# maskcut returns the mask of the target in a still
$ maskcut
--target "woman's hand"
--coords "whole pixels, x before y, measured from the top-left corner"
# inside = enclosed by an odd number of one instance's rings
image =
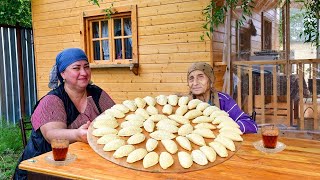
[[[90,121],[88,121],[86,122],[88,123],[84,124],[78,128],[79,134],[79,140],[77,140],[83,142],[88,143],[87,138],[87,131],[90,125]]]
[[[81,126],[77,129],[67,129],[67,127],[65,123],[59,122],[50,122],[40,127],[42,134],[49,144],[53,138],[61,138],[68,139],[70,143],[77,142],[83,142],[88,143],[87,138],[87,132],[90,125],[90,121],[87,121],[86,123]]]

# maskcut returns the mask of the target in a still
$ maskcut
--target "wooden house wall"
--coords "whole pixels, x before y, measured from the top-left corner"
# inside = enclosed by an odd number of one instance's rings
[[[134,75],[128,68],[124,68],[92,69],[92,78],[93,82],[103,88],[118,103],[126,99],[132,99],[136,97],[142,97],[149,95],[155,96],[161,94],[184,93],[188,93],[186,74],[188,68],[192,62],[201,61],[212,64],[211,55],[213,55],[215,61],[221,61],[222,53],[222,44],[219,42],[212,44],[215,48],[215,53],[209,54],[212,46],[208,37],[205,41],[201,41],[200,36],[203,32],[202,25],[204,23],[203,19],[202,10],[211,1],[207,0],[196,1],[191,0],[105,0],[101,3],[101,8],[105,8],[110,7],[112,1],[114,7],[137,4],[138,36],[139,72],[138,76]],[[32,12],[35,46],[38,94],[39,98],[46,94],[49,90],[47,86],[50,69],[55,62],[55,58],[58,52],[65,48],[72,47],[79,47],[83,48],[81,20],[81,13],[90,10],[98,9],[98,7],[89,3],[88,0],[32,0]],[[217,84],[217,89],[221,89],[222,85],[223,67],[216,67]]]
[[[247,28],[249,27],[248,20],[252,20],[253,23],[256,30],[257,31],[255,36],[251,36],[251,55],[253,55],[253,52],[262,50],[262,12],[265,17],[272,22],[272,50],[279,50],[280,46],[279,41],[279,29],[280,27],[279,22],[279,18],[280,16],[278,11],[274,8],[269,9],[267,10],[263,10],[258,7],[256,7],[252,13],[252,16],[247,18],[247,21],[244,21],[244,23],[243,27]],[[232,24],[231,33],[232,37],[231,38],[232,46],[232,50],[233,56],[235,56],[237,52],[236,44],[237,40],[236,23],[235,15],[234,14],[232,19],[231,26]],[[217,34],[213,36],[216,37],[221,33],[227,31],[222,27],[221,26],[215,34]],[[240,12],[236,12],[237,16],[240,16]]]

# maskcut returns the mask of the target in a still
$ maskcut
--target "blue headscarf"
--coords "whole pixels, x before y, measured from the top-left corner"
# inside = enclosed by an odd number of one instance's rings
[[[49,80],[50,78],[49,85],[48,83],[49,88],[53,89],[57,87],[58,87],[59,82],[57,81],[59,80],[61,84],[63,81],[63,79],[60,73],[64,71],[67,67],[73,63],[81,60],[85,60],[88,61],[88,59],[85,53],[82,49],[76,48],[69,48],[62,51],[57,55],[56,59],[56,63],[51,70]]]

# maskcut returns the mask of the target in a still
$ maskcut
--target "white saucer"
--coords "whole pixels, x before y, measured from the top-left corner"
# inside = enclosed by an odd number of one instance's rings
[[[286,145],[278,141],[276,147],[273,149],[269,148],[265,148],[263,145],[263,144],[262,140],[258,141],[257,141],[253,143],[253,146],[258,150],[265,153],[277,153],[283,151],[286,147]]]
[[[51,154],[50,154],[47,156],[45,156],[45,160],[50,164],[58,166],[62,166],[67,165],[71,163],[76,160],[77,156],[74,154],[69,154],[68,152],[66,159],[63,161],[55,161],[53,158],[52,152]]]

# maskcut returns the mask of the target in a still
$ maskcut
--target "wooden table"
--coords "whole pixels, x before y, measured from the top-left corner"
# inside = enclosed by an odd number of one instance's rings
[[[267,179],[320,179],[320,141],[300,139],[279,137],[279,141],[284,143],[287,147],[284,151],[274,154],[268,154],[258,151],[253,147],[252,143],[260,139],[260,135],[255,134],[243,135],[244,141],[237,153],[228,160],[222,163],[207,169],[184,173],[153,173],[133,170],[119,166],[103,158],[94,152],[88,144],[78,142],[70,145],[69,152],[77,155],[77,160],[66,166],[56,166],[48,164],[44,158],[48,153],[33,158],[34,163],[28,160],[22,162],[19,167],[30,172],[55,176],[73,179],[158,179],[204,179],[213,178],[217,179],[221,178],[236,179],[256,179],[260,178]]]

